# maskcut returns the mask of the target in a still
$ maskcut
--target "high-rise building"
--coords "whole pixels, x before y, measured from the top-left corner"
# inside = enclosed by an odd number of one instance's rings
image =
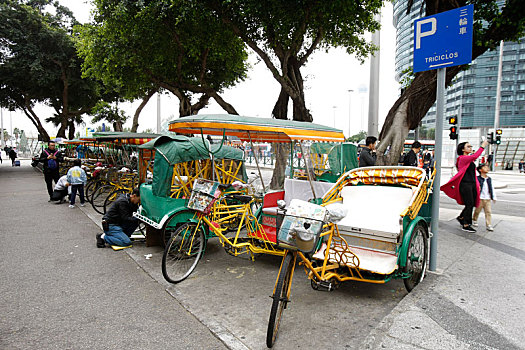
[[[499,50],[486,52],[473,61],[469,69],[457,75],[452,85],[447,88],[446,93],[445,118],[460,115],[461,128],[472,128],[493,127],[494,123],[499,54]],[[509,42],[504,43],[501,91],[500,116],[500,127],[525,127],[525,39],[523,43]],[[411,10],[407,15],[407,0],[395,0],[393,8],[393,21],[397,32],[396,41],[396,58],[395,62],[396,78],[399,82],[403,77],[404,73],[412,67],[413,47],[413,24],[415,19],[425,16],[424,1],[420,0],[414,0]],[[435,120],[436,116],[435,107],[432,107],[422,121],[422,125],[431,128],[435,127]],[[443,125],[448,128],[447,122]]]

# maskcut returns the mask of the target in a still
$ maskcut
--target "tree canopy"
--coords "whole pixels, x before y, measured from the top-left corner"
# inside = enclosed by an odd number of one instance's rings
[[[332,47],[345,47],[349,54],[353,54],[362,59],[372,52],[373,46],[365,40],[364,34],[368,31],[374,31],[379,28],[378,22],[374,20],[374,15],[378,13],[382,4],[381,0],[346,1],[338,0],[328,1],[306,0],[200,0],[211,8],[223,22],[255,52],[264,62],[282,88],[273,111],[273,117],[280,119],[288,119],[287,105],[290,98],[293,102],[293,120],[312,121],[312,117],[305,104],[304,81],[300,70],[315,51]]]
[[[12,110],[21,109],[35,126],[44,139],[48,140],[49,136],[33,108],[38,103],[43,103],[54,109],[55,115],[47,119],[59,127],[57,136],[65,137],[68,127],[70,135],[74,135],[74,122],[81,120],[80,116],[90,110],[99,98],[100,85],[93,80],[81,78],[80,66],[81,62],[77,55],[71,31],[72,26],[77,23],[72,14],[68,9],[51,0],[28,1],[2,0],[0,4],[0,82],[0,104]],[[54,6],[54,14],[43,11],[46,6]]]
[[[85,61],[83,68],[85,75],[97,77],[108,83],[114,83],[127,99],[138,98],[153,90],[160,88],[170,91],[180,99],[180,116],[194,114],[208,103],[209,98],[213,98],[229,113],[237,113],[234,108],[221,98],[219,93],[245,79],[247,70],[247,55],[243,42],[207,11],[193,1],[185,0],[156,0],[145,2],[122,0],[95,0],[96,9],[94,23],[79,29],[80,36],[79,51]],[[191,98],[195,95],[199,96],[197,103],[192,103]]]

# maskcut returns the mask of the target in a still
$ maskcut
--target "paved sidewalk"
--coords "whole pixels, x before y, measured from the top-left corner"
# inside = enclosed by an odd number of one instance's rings
[[[95,248],[95,234],[99,231],[98,227],[77,208],[73,209],[47,202],[48,197],[42,175],[30,168],[29,161],[23,161],[22,166],[13,168],[5,162],[0,166],[0,242],[0,349],[225,349],[224,344],[168,294],[165,289],[144,272],[126,253]]]
[[[481,228],[474,234],[469,234],[460,230],[454,219],[450,221],[440,221],[440,229],[438,247],[438,274],[431,274],[411,293],[406,296],[365,340],[363,349],[500,349],[504,350],[525,349],[525,250],[523,227],[525,218],[521,217],[506,217],[502,220],[495,217],[495,232],[488,232]]]

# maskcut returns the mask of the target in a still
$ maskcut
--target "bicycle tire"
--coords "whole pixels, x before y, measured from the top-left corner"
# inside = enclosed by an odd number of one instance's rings
[[[103,213],[105,214],[111,205],[120,195],[121,194],[125,194],[130,192],[124,189],[118,189],[116,190],[115,190],[108,195],[104,201],[103,209]]]
[[[105,185],[101,187],[99,187],[94,193],[93,191],[92,199],[91,203],[93,208],[97,213],[101,214],[105,214],[104,209],[104,204],[105,200],[110,193],[114,191],[114,187],[110,185]]]
[[[272,348],[277,337],[278,330],[282,316],[282,312],[286,308],[289,301],[289,295],[286,295],[289,289],[289,285],[291,282],[291,276],[294,266],[292,263],[293,254],[289,252],[285,255],[277,281],[274,293],[272,296],[273,300],[268,325],[266,343],[268,348]]]
[[[203,223],[186,222],[175,231],[166,245],[162,259],[162,272],[165,279],[171,283],[179,283],[188,277],[195,269],[204,251],[205,240],[204,231],[201,225]]]
[[[420,223],[418,223],[412,232],[407,250],[407,256],[406,265],[402,271],[411,276],[403,279],[404,284],[407,291],[411,292],[415,286],[419,284],[423,279],[426,272],[428,256],[427,257],[428,247],[427,230],[425,226]]]

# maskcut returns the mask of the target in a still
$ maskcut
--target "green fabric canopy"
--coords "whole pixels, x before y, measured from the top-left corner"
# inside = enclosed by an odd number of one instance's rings
[[[189,137],[178,135],[163,135],[138,147],[141,149],[155,150],[154,170],[152,188],[154,195],[164,197],[169,196],[173,171],[173,165],[184,162],[205,159],[210,159],[210,152],[214,159],[228,159],[242,161],[244,160],[244,152],[239,149],[219,144],[212,144],[209,149],[208,142],[199,137]],[[247,178],[244,163],[242,163],[241,175],[244,180]]]

